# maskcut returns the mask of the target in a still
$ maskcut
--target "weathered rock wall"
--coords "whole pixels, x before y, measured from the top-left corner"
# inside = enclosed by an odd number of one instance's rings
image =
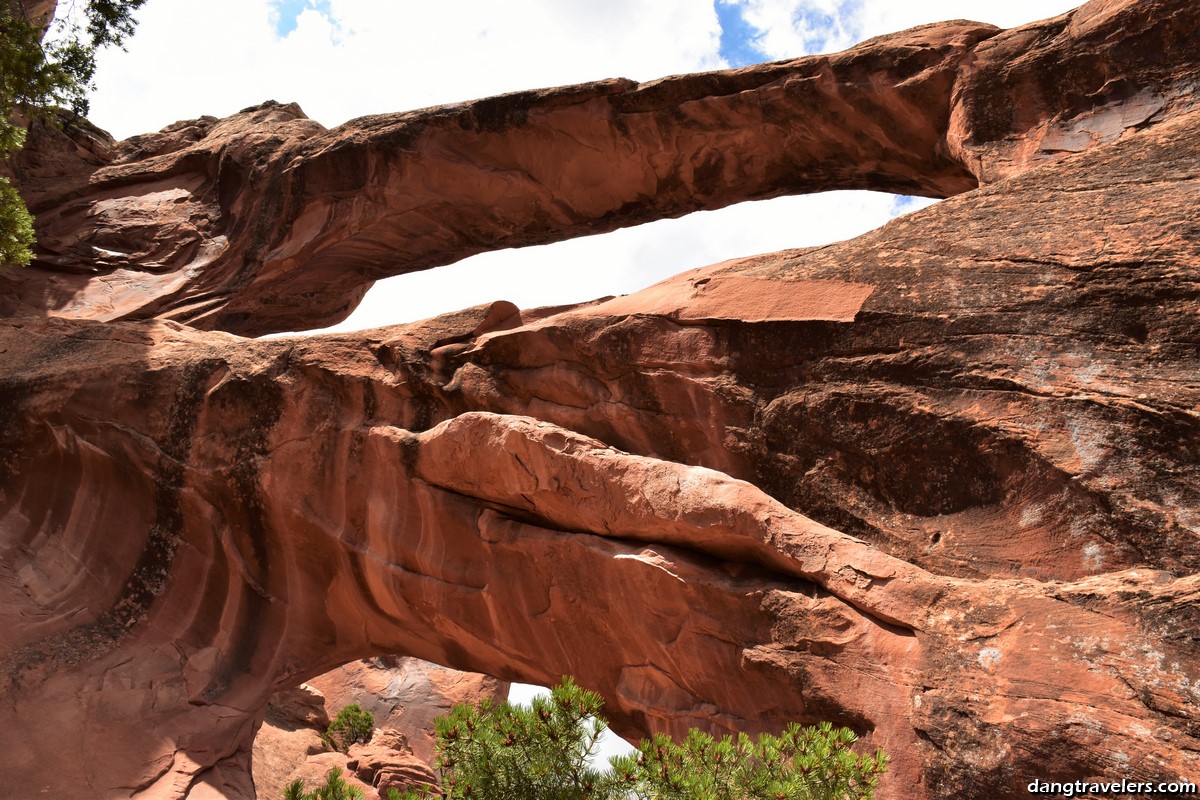
[[[436,719],[460,704],[477,705],[484,701],[500,702],[508,698],[509,684],[484,675],[464,673],[409,657],[379,657],[351,662],[310,679],[306,684],[275,693],[269,700],[264,720],[253,742],[253,778],[258,797],[280,798],[288,784],[299,777],[310,788],[321,783],[332,766],[340,767],[348,780],[359,782],[363,791],[383,796],[389,785],[400,790],[411,788],[413,779],[435,785]],[[340,753],[322,737],[337,713],[354,704],[372,714],[375,730],[371,742],[351,746],[346,753]]]
[[[0,323],[0,766],[4,786],[32,787],[30,795],[207,798],[250,797],[250,743],[270,693],[355,658],[402,652],[456,668],[553,684],[565,672],[601,692],[622,731],[763,730],[822,718],[850,726],[894,757],[882,798],[1019,797],[1033,778],[1195,779],[1200,774],[1200,110],[1194,104],[1199,8],[1185,2],[1094,2],[1060,19],[1004,33],[964,22],[879,39],[835,56],[633,86],[618,81],[361,121],[325,133],[292,107],[179,124],[163,133],[115,144],[92,131],[72,150],[51,135],[17,166],[44,231],[41,266],[1,276],[8,316]],[[348,308],[374,277],[449,261],[477,250],[533,243],[766,194],[842,187],[903,188],[956,197],[847,243],[743,259],[683,274],[636,294],[570,309],[519,310],[504,301],[418,323],[356,334],[252,340],[239,333],[313,324]],[[622,155],[601,175],[586,169],[593,139]],[[78,759],[46,771],[48,736]]]

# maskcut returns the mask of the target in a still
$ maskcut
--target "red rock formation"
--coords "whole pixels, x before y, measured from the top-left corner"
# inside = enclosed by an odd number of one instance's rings
[[[354,702],[373,714],[377,728],[395,731],[402,734],[414,754],[428,765],[433,763],[436,743],[434,720],[450,712],[458,704],[477,705],[485,699],[499,701],[507,699],[510,686],[508,682],[475,673],[465,673],[408,657],[383,657],[350,663],[308,681],[322,692],[329,713],[333,714]]]
[[[5,0],[8,10],[17,18],[23,19],[40,28],[44,33],[48,28],[53,18],[57,3],[56,0]]]
[[[257,796],[270,800],[281,798],[285,787],[296,777],[297,770],[311,757],[322,756],[332,750],[320,737],[331,721],[322,694],[306,684],[275,693],[269,700],[262,725],[255,735],[253,744],[252,775]]]
[[[253,775],[258,797],[279,798],[285,786],[298,777],[313,785],[335,765],[381,796],[389,786],[402,790],[414,782],[437,785],[432,766],[435,754],[434,720],[461,703],[476,705],[485,699],[506,700],[510,684],[484,675],[463,673],[408,657],[384,657],[352,662],[311,679],[306,685],[274,694],[268,704],[265,719],[254,740]],[[333,716],[353,703],[372,713],[377,731],[369,745],[355,745],[340,761],[320,739]]]
[[[1032,779],[1175,780],[1200,776],[1200,108],[1195,104],[1200,6],[1182,0],[1099,0],[1057,20],[1003,33],[962,22],[886,37],[831,57],[633,86],[617,81],[371,120],[323,133],[291,108],[271,107],[75,151],[49,141],[17,167],[32,195],[46,249],[41,268],[5,272],[9,317],[0,323],[0,779],[32,796],[248,797],[250,740],[271,693],[341,663],[379,653],[403,653],[461,669],[552,684],[565,672],[603,693],[624,732],[777,728],[787,722],[831,719],[894,757],[881,798],[1018,798]],[[233,334],[308,324],[338,314],[375,278],[490,248],[547,240],[747,198],[836,187],[902,188],[958,196],[853,241],[697,269],[625,298],[562,310],[521,311],[504,302],[363,334],[253,341]],[[47,772],[47,738],[79,758]]]
[[[354,745],[348,749],[347,771],[372,788],[383,799],[390,788],[402,792],[409,790],[420,790],[426,787],[439,788],[438,777],[427,762],[414,754],[403,737],[394,735],[378,735],[368,744]]]

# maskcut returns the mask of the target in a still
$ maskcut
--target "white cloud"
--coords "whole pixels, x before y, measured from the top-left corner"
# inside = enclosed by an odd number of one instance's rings
[[[472,99],[511,91],[614,77],[648,80],[667,74],[719,68],[719,28],[713,6],[689,0],[661,0],[651,4],[624,0],[602,4],[572,0],[514,0],[500,4],[489,0],[427,3],[331,0],[328,15],[312,7],[302,11],[288,36],[277,36],[277,13],[269,0],[150,0],[138,15],[139,26],[125,53],[111,50],[99,54],[98,92],[92,103],[92,121],[121,137],[158,129],[176,120],[205,114],[224,115],[268,99],[298,102],[311,117],[331,127],[354,117]]]
[[[587,0],[461,0],[429,3],[346,0],[309,1],[287,36],[279,36],[278,4],[265,0],[150,0],[138,14],[139,26],[126,51],[102,52],[91,119],[119,137],[155,130],[177,120],[208,114],[223,116],[268,99],[298,102],[311,117],[331,126],[364,114],[406,110],[518,90],[613,77],[650,80],[667,74],[721,68],[720,28],[712,0],[611,0],[605,4]],[[343,328],[358,328],[411,320],[493,299],[509,299],[524,307],[570,302],[636,290],[679,271],[732,257],[847,238],[879,225],[897,211],[888,195],[836,193],[816,198],[780,198],[550,246],[482,255],[449,267],[381,282]],[[762,33],[756,45],[774,57],[794,56],[811,47],[841,48],[861,38],[937,19],[968,16],[1009,26],[1065,9],[1073,0],[1011,0],[982,2],[858,0],[720,0],[740,6],[747,21]]]
[[[729,0],[729,4],[740,8],[744,20],[760,33],[755,40],[755,47],[771,59],[783,59],[814,53],[833,52],[847,48],[864,37],[860,36],[861,21],[856,12],[858,3],[831,0]]]
[[[1005,27],[1013,27],[1059,14],[1078,6],[1083,0],[974,0],[910,0],[906,2],[891,0],[720,0],[740,9],[745,20],[760,33],[754,43],[769,59],[783,59],[809,54],[841,50],[865,39],[923,24],[956,19],[967,19]]]

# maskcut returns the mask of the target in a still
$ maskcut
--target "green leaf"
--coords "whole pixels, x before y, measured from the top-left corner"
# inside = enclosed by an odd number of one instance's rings
[[[374,729],[374,718],[372,714],[355,703],[340,710],[326,730],[326,736],[334,744],[335,748],[345,752],[352,744],[369,742]]]
[[[95,53],[101,47],[120,44],[133,33],[136,22],[132,15],[146,0],[88,0],[77,5],[86,22],[82,24],[71,14],[58,22],[52,43],[41,42],[41,32],[14,10],[15,4],[0,2],[0,158],[7,158],[24,145],[25,131],[10,122],[15,115],[54,121],[53,108],[62,104],[79,116],[88,112],[88,92],[94,87]],[[33,219],[16,190],[5,179],[0,181],[0,264],[27,265],[32,258]]]

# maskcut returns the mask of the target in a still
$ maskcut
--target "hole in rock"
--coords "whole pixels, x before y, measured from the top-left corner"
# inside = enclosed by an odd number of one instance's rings
[[[608,728],[602,735],[599,748],[589,762],[598,768],[607,766],[610,757],[635,752],[635,747]],[[507,700],[514,704],[530,705],[535,696],[549,696],[550,688],[528,684],[512,683]]]
[[[263,724],[254,741],[253,774],[258,798],[282,798],[285,785],[299,777],[310,790],[322,783],[331,767],[340,767],[348,781],[362,790],[367,800],[385,797],[389,786],[403,791],[422,777],[436,779],[434,721],[460,703],[476,704],[485,699],[528,705],[536,695],[550,693],[543,687],[508,682],[480,674],[462,672],[410,657],[382,656],[347,663],[295,687],[274,693],[269,702]],[[370,713],[374,724],[369,740],[344,746],[339,733],[328,729],[340,711],[354,705]],[[632,751],[632,747],[608,730],[593,763],[607,765],[608,756]]]
[[[863,191],[837,191],[751,202],[548,245],[483,253],[447,266],[381,280],[374,285],[357,309],[344,322],[316,333],[359,330],[414,321],[497,300],[508,300],[523,309],[576,303],[636,291],[681,272],[725,260],[791,248],[819,246],[861,235],[900,215],[926,207],[936,200]]]

